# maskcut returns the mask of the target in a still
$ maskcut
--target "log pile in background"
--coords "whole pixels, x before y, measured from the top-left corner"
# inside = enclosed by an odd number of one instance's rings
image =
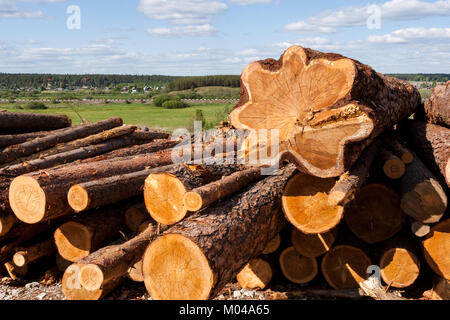
[[[432,98],[423,107],[418,91],[408,83],[377,73],[370,67],[336,54],[325,54],[296,46],[287,50],[278,62],[270,59],[250,64],[243,72],[241,100],[229,116],[229,125],[217,135],[231,137],[225,142],[237,147],[235,129],[280,129],[281,163],[274,175],[263,176],[262,166],[239,164],[173,163],[172,156],[179,141],[172,141],[166,133],[137,131],[136,126],[123,126],[119,118],[71,128],[41,127],[25,133],[16,128],[0,137],[0,188],[0,260],[12,277],[24,276],[29,265],[48,255],[55,255],[58,268],[63,271],[62,290],[68,299],[98,300],[126,281],[142,282],[153,299],[213,299],[230,281],[236,281],[245,289],[267,288],[275,280],[301,285],[319,286],[321,290],[310,290],[324,297],[360,297],[359,293],[378,299],[400,299],[386,289],[409,290],[420,283],[428,298],[449,299],[450,255],[448,192],[450,172],[450,131],[448,124],[448,85],[434,90]],[[246,152],[265,151],[262,143],[253,144],[247,139],[242,143]],[[216,141],[199,144],[200,151],[215,156]],[[379,265],[381,283],[374,287],[369,267]],[[291,294],[298,297],[304,294],[297,291]],[[235,160],[235,155],[220,154]],[[415,120],[406,120],[415,113]]]

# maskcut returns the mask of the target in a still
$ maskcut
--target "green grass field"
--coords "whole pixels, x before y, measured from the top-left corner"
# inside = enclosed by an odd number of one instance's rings
[[[81,117],[91,122],[102,120],[110,117],[117,116],[122,118],[125,124],[142,124],[151,127],[165,129],[170,131],[174,129],[187,127],[189,121],[193,116],[197,109],[201,109],[207,122],[211,122],[215,125],[226,118],[226,109],[230,110],[233,105],[227,104],[216,104],[194,105],[192,107],[184,109],[165,109],[156,107],[152,105],[136,104],[116,104],[82,105],[75,107],[71,107],[63,104],[53,105],[49,105],[49,109],[43,110],[26,110],[16,109],[12,106],[7,104],[1,104],[0,109],[5,109],[11,112],[26,112],[52,114],[67,114],[72,120],[74,125],[81,123]]]

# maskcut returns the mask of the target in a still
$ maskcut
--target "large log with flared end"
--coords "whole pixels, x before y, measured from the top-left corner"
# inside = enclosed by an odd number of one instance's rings
[[[261,176],[261,168],[257,167],[245,170],[236,172],[230,175],[201,187],[193,189],[185,194],[183,200],[184,205],[188,211],[195,212],[200,210],[219,200],[229,196],[237,192],[251,183],[257,181]]]
[[[242,165],[227,164],[221,165],[195,165],[193,166],[181,164],[166,172],[162,173],[152,173],[145,179],[144,192],[144,199],[147,210],[155,221],[167,225],[172,225],[180,221],[186,217],[188,211],[183,201],[186,193],[194,189],[220,179],[231,174],[236,171],[242,170],[246,167]]]
[[[124,125],[125,126],[120,126],[94,134],[87,136],[83,138],[59,144],[49,149],[37,152],[25,157],[22,157],[14,161],[13,163],[20,163],[29,161],[35,159],[39,159],[57,154],[59,154],[85,147],[102,143],[109,140],[121,137],[128,136],[136,130],[136,126]]]
[[[121,118],[113,118],[93,123],[85,124],[59,131],[49,135],[31,140],[18,145],[11,146],[5,149],[0,152],[0,164],[3,164],[11,162],[19,158],[28,156],[34,153],[54,147],[58,144],[79,139],[110,129],[123,125]]]
[[[142,232],[133,238],[125,242],[105,247],[78,261],[81,266],[79,277],[80,282],[83,287],[89,290],[98,290],[104,284],[115,278],[125,276],[132,272],[132,268],[138,265],[147,246],[158,236],[158,232],[162,232],[168,228],[164,226],[160,231],[154,221]]]
[[[29,263],[33,262],[43,257],[52,255],[56,250],[55,244],[53,238],[48,238],[47,240],[41,241],[26,248],[17,248],[18,251],[14,254],[13,259],[14,264],[19,267],[22,267]]]
[[[335,227],[342,220],[344,209],[342,206],[331,206],[328,201],[328,194],[335,184],[335,179],[331,178],[319,178],[303,173],[298,173],[290,179],[282,195],[282,204],[284,213],[287,218],[296,228],[305,233],[310,234],[324,233]]]
[[[365,252],[358,248],[347,245],[340,245],[331,249],[322,259],[321,268],[322,273],[325,279],[330,286],[335,289],[350,289],[359,288],[359,283],[363,282],[368,277],[367,270],[371,263],[370,259]]]
[[[359,193],[346,209],[344,219],[349,229],[360,239],[367,243],[372,244],[381,242],[390,238],[399,232],[402,228],[406,220],[406,216],[400,207],[400,198],[396,193],[385,186],[380,184],[370,184],[362,188]]]
[[[96,179],[99,179],[143,170],[147,168],[157,167],[172,164],[170,152],[162,151],[163,152],[122,159],[118,159],[108,160],[63,166],[47,170],[40,171],[17,177],[11,183],[9,190],[9,201],[11,208],[18,219],[22,221],[30,224],[53,219],[59,217],[68,215],[74,212],[67,202],[67,193],[72,185]]]
[[[240,286],[245,289],[250,290],[264,289],[270,282],[272,278],[273,274],[272,268],[269,262],[261,258],[254,258],[237,274],[236,278]]]
[[[360,157],[350,170],[342,175],[328,194],[328,201],[331,206],[345,206],[349,201],[353,200],[356,193],[358,192],[365,182],[369,174],[370,169],[381,144],[381,139],[377,139],[363,151]]]
[[[190,217],[173,226],[159,238],[152,242],[146,250],[143,259],[143,271],[146,287],[153,299],[163,300],[182,299],[202,300],[215,297],[218,292],[237,275],[248,262],[259,255],[270,241],[288,224],[280,209],[281,205],[280,198],[285,184],[296,168],[290,164],[288,167],[281,169],[278,175],[270,176],[239,194],[233,196],[225,202],[216,204],[205,211],[202,215]]]
[[[384,250],[379,261],[380,273],[382,279],[389,287],[400,288],[405,288],[411,286],[419,276],[421,268],[421,264],[414,245],[409,239],[399,236],[389,241]]]
[[[430,99],[427,100],[424,106],[425,115],[427,119],[430,123],[450,128],[450,80],[445,85],[441,85],[436,87],[432,89],[432,93]]]
[[[440,126],[417,121],[408,120],[401,124],[400,128],[403,135],[410,143],[409,145],[414,148],[414,149],[426,166],[435,174],[440,174],[442,181],[450,187],[450,129]]]
[[[359,62],[334,53],[324,53],[295,45],[286,50],[278,61],[271,59],[252,63],[245,68],[241,76],[241,94],[240,101],[228,117],[231,123],[236,129],[279,129],[280,154],[295,163],[301,171],[323,178],[339,176],[350,169],[366,145],[385,130],[414,113],[421,102],[420,92],[407,82],[378,73],[370,67]]]
[[[118,278],[114,279],[103,285],[100,289],[96,290],[87,290],[80,284],[79,279],[79,274],[81,265],[74,263],[68,267],[65,271],[63,275],[62,281],[62,291],[65,296],[68,300],[100,300],[108,294],[118,286],[120,285],[124,278]]]
[[[337,237],[338,233],[338,227],[336,227],[331,230],[325,233],[319,234],[306,234],[300,231],[295,228],[293,228],[291,235],[291,241],[293,246],[299,254],[305,257],[316,258],[324,254],[329,251],[332,247]]]
[[[127,208],[132,204],[128,202],[123,203],[101,208],[96,211],[82,215],[76,219],[67,222],[58,227],[54,233],[54,239],[58,253],[65,259],[72,262],[76,262],[92,253],[113,240],[120,235],[120,231],[124,230],[125,226],[125,222],[124,215]]]
[[[175,165],[169,165],[162,167],[142,170],[140,171],[109,177],[97,180],[92,180],[71,186],[67,194],[67,201],[71,208],[76,212],[80,212],[121,201],[142,194],[145,180],[151,173],[162,172],[170,170]]]
[[[382,170],[387,177],[391,179],[398,179],[402,177],[405,173],[406,169],[405,163],[398,157],[390,151],[384,148],[380,148],[377,157],[377,161]]]
[[[422,242],[423,249],[425,258],[428,264],[434,272],[445,279],[450,280],[450,219],[447,219],[433,226],[433,227],[430,233]]]
[[[314,258],[302,256],[294,247],[289,247],[283,251],[280,255],[279,260],[280,267],[283,274],[285,278],[294,283],[299,284],[305,284],[313,280],[317,276],[318,272],[318,267],[316,259]]]
[[[68,116],[55,114],[55,115],[47,114],[24,113],[4,112],[0,112],[0,127],[2,131],[12,133],[22,133],[40,131],[46,131],[70,127],[72,123],[71,119]]]
[[[418,156],[414,156],[414,161],[408,167],[405,174],[400,181],[399,193],[401,197],[401,209],[412,218],[423,223],[436,223],[440,221],[446,211],[448,203],[446,192],[441,185],[438,180],[426,166],[422,162]]]

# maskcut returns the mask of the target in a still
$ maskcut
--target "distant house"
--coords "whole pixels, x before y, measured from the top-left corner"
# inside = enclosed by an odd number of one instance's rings
[[[135,88],[134,86],[131,90],[132,95],[133,94],[136,94],[137,92],[136,86]]]
[[[146,85],[143,89],[143,90],[145,93],[153,91],[152,90],[152,88],[147,86]]]

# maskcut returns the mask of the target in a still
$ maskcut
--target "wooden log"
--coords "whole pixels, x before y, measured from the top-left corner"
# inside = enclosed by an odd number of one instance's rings
[[[172,225],[180,221],[186,217],[188,211],[183,202],[184,196],[187,192],[199,187],[220,179],[224,176],[227,176],[236,171],[245,169],[244,165],[231,165],[227,164],[221,165],[199,165],[191,166],[181,164],[164,173],[152,173],[145,179],[144,192],[144,200],[148,211],[154,220],[165,225]]]
[[[123,160],[119,159],[112,160],[108,160],[71,165],[61,167],[32,173],[15,178],[11,183],[9,191],[9,202],[12,210],[19,220],[30,224],[53,219],[73,213],[73,209],[69,205],[67,201],[67,193],[72,185],[81,183],[92,180],[139,171],[149,168],[172,164],[171,152],[166,150],[162,152],[146,155],[138,156]]]
[[[414,154],[407,148],[402,144],[396,138],[392,137],[386,137],[383,141],[384,143],[390,151],[392,151],[394,155],[401,159],[404,163],[405,164],[409,164],[413,162],[414,158]]]
[[[428,292],[424,293],[424,296],[427,296],[429,299],[434,300],[450,300],[450,281],[445,279],[440,278],[435,284],[432,289]]]
[[[123,278],[114,279],[107,283],[101,288],[97,290],[87,290],[80,285],[78,275],[80,270],[80,266],[78,264],[74,263],[65,270],[62,280],[62,289],[63,293],[68,300],[99,300],[106,296],[122,282]]]
[[[66,260],[57,253],[55,259],[56,264],[57,268],[60,272],[64,273],[68,267],[73,263],[67,260]]]
[[[97,180],[85,182],[71,186],[67,194],[68,203],[75,212],[80,212],[106,205],[115,203],[142,194],[145,180],[151,173],[164,172],[174,167],[174,165],[169,165],[163,167],[148,169],[127,174],[109,177]]]
[[[132,266],[127,270],[127,274],[128,278],[135,282],[144,282],[144,276],[142,270],[142,259],[141,259],[138,261]]]
[[[384,173],[388,178],[393,179],[398,179],[402,177],[405,173],[406,169],[405,163],[398,157],[388,150],[384,149],[385,148],[380,148],[377,155],[377,161],[382,169]]]
[[[410,228],[412,233],[416,236],[420,238],[427,236],[430,233],[431,229],[430,225],[422,222],[411,219],[410,218],[409,224],[410,222]]]
[[[187,211],[196,212],[206,207],[219,200],[229,196],[237,192],[247,186],[251,183],[257,181],[261,176],[261,168],[256,167],[245,170],[236,172],[219,180],[212,182],[208,184],[192,190],[186,193],[183,198],[183,203]]]
[[[379,262],[381,279],[390,287],[397,288],[405,288],[410,286],[418,279],[420,272],[420,261],[413,243],[407,238],[402,235],[392,239],[385,245],[386,247],[383,251]]]
[[[102,208],[92,212],[81,216],[71,221],[64,223],[55,230],[54,235],[54,240],[59,254],[65,259],[72,262],[76,262],[92,253],[119,236],[120,231],[124,230],[125,222],[124,215],[126,210],[130,205],[129,201],[124,203]]]
[[[0,238],[5,235],[11,230],[18,220],[17,219],[14,215],[8,214],[6,214],[0,211]]]
[[[217,204],[206,210],[202,215],[189,217],[171,228],[148,246],[143,257],[143,270],[146,287],[153,299],[161,300],[168,299],[204,299],[213,298],[226,284],[230,282],[245,265],[252,259],[256,257],[264,250],[268,243],[272,239],[285,227],[287,223],[281,211],[280,199],[283,189],[289,178],[295,170],[294,166],[290,165],[285,168],[281,169],[278,175],[270,176],[238,195],[235,195],[225,202]]]
[[[293,228],[291,235],[291,241],[293,246],[301,256],[312,258],[316,258],[324,254],[330,250],[334,243],[337,237],[338,231],[337,227],[325,233],[321,234],[306,234],[300,231],[295,228]]]
[[[26,157],[21,157],[12,163],[16,163],[26,162],[31,160],[45,158],[57,154],[63,153],[81,148],[90,146],[105,142],[112,139],[121,137],[128,136],[136,130],[136,126],[124,125],[125,126],[120,126],[107,130],[79,139],[59,144],[49,149],[37,152],[30,155]]]
[[[362,188],[360,192],[356,197],[349,205],[346,209],[344,216],[345,223],[353,233],[360,239],[370,244],[377,243],[389,239],[400,231],[405,223],[406,217],[400,206],[400,198],[395,192],[380,184],[371,184]]]
[[[134,232],[138,231],[139,226],[146,221],[149,221],[151,218],[146,209],[144,201],[132,206],[126,210],[125,215],[125,222],[127,226],[130,231]]]
[[[157,224],[154,222],[148,226],[146,230],[139,234],[135,237],[125,242],[105,247],[91,254],[78,262],[81,267],[79,278],[81,285],[88,290],[97,290],[106,283],[115,278],[125,276],[129,273],[130,269],[138,263],[142,258],[143,253],[146,248],[159,234]],[[163,227],[162,230],[168,229]]]
[[[268,262],[261,258],[253,259],[238,273],[236,277],[239,284],[243,289],[252,290],[263,289],[269,284],[271,280],[273,275],[271,266]]]
[[[98,144],[77,149],[70,151],[49,156],[13,165],[9,165],[0,169],[0,175],[13,178],[27,173],[71,163],[80,160],[85,159],[92,162],[92,158],[120,148],[127,147],[136,143],[136,140],[126,137],[114,139]]]
[[[70,127],[72,123],[71,119],[65,115],[58,115],[27,113],[2,112],[0,115],[0,126],[1,130],[6,132],[13,133],[19,133],[41,131],[46,131]]]
[[[440,221],[447,209],[448,201],[445,190],[442,187],[437,179],[415,154],[414,161],[408,167],[405,174],[400,181],[399,193],[401,197],[400,208],[407,214],[414,219],[423,223],[435,223]]]
[[[289,247],[282,252],[279,259],[280,267],[283,274],[285,278],[294,283],[299,284],[305,284],[313,280],[317,276],[318,272],[318,266],[315,258],[306,257],[298,253],[294,247]]]
[[[342,206],[330,206],[328,202],[328,194],[335,184],[335,180],[331,178],[324,179],[315,177],[303,173],[299,173],[290,179],[283,193],[282,200],[283,210],[287,218],[296,228],[305,233],[310,234],[324,233],[335,227],[342,219],[344,210]]]
[[[267,255],[271,254],[277,251],[279,248],[281,244],[281,238],[280,234],[278,234],[271,240],[270,240],[266,247],[263,251],[262,254]]]
[[[353,200],[355,195],[360,189],[365,182],[367,178],[374,159],[378,152],[381,143],[381,139],[376,139],[373,143],[364,150],[358,160],[350,170],[350,171],[342,175],[330,191],[328,197],[328,201],[331,207],[340,206],[345,206],[349,201]]]
[[[402,123],[401,130],[404,138],[408,140],[421,159],[434,174],[440,174],[444,186],[445,182],[450,188],[450,129],[435,125],[416,121],[409,120]]]
[[[445,85],[441,85],[436,87],[432,89],[432,93],[430,99],[427,100],[424,107],[425,114],[430,123],[443,126],[450,128],[450,80]]]
[[[52,255],[56,250],[54,240],[53,238],[46,239],[48,240],[41,241],[26,248],[18,248],[16,253],[14,254],[13,259],[14,264],[19,267],[22,267],[31,262],[33,262],[43,257]]]
[[[71,128],[58,132],[17,145],[11,146],[5,149],[0,152],[0,164],[4,164],[40,151],[52,148],[58,144],[86,137],[90,135],[122,125],[122,119],[118,118],[109,119],[90,124],[86,124]]]
[[[21,278],[26,276],[28,272],[28,266],[26,265],[22,267],[16,266],[12,261],[4,263],[4,266],[9,276],[12,280],[16,280],[17,278]]]
[[[450,281],[450,254],[449,256],[450,248],[450,219],[447,219],[437,224],[432,228],[430,233],[422,242],[424,253],[425,258],[428,264],[435,273],[440,276]]]
[[[65,128],[51,131],[42,131],[26,133],[18,134],[10,134],[0,135],[0,148],[8,147],[9,146],[23,143],[27,141],[32,140],[36,138],[43,137],[50,134],[54,133],[56,131],[61,131],[66,129],[63,129]]]
[[[271,59],[252,63],[245,68],[241,77],[241,99],[228,118],[236,129],[279,129],[280,152],[283,157],[297,164],[299,170],[321,178],[336,177],[349,170],[367,144],[384,131],[414,113],[421,102],[420,92],[407,82],[375,72],[372,68],[357,61],[332,53],[324,53],[296,46],[288,48],[278,61]]]
[[[152,140],[163,139],[167,139],[171,136],[168,133],[155,131],[142,131],[138,130],[140,131],[136,131],[132,134],[133,138],[137,139],[138,140]]]
[[[333,248],[328,252],[325,255],[322,260],[321,267],[322,273],[328,284],[335,289],[348,289],[359,288],[359,283],[364,281],[368,276],[366,272],[371,263],[370,259],[361,249],[347,245],[340,245]]]

